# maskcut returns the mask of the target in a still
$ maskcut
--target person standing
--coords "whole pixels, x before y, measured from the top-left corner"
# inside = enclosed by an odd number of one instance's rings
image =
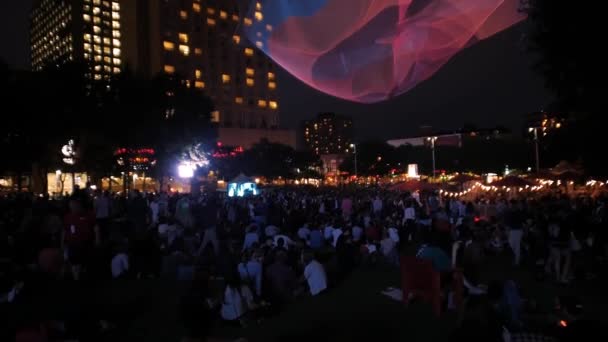
[[[74,198],[69,201],[70,212],[65,216],[64,223],[64,228],[61,241],[64,251],[64,255],[70,265],[72,275],[74,280],[79,280],[83,266],[87,264],[91,250],[94,246],[96,240],[98,240],[98,231],[95,230],[95,222],[93,214],[84,210],[82,203],[78,199]]]

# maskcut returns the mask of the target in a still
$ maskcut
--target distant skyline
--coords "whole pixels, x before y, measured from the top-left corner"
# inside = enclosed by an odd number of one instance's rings
[[[459,53],[430,79],[405,94],[391,100],[369,105],[360,104],[342,100],[323,94],[307,86],[284,71],[278,72],[278,87],[280,98],[281,126],[288,128],[300,128],[301,121],[312,118],[319,112],[334,112],[353,117],[356,140],[397,138],[416,133],[421,125],[428,125],[440,129],[457,129],[468,123],[483,127],[503,125],[518,134],[523,124],[524,114],[542,109],[552,102],[552,95],[544,88],[543,79],[530,68],[534,61],[521,41],[526,24],[520,24],[510,29]],[[33,0],[0,1],[0,59],[17,68],[29,69],[28,13]]]

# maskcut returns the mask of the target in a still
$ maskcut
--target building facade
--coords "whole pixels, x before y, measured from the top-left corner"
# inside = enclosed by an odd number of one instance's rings
[[[187,86],[202,89],[213,101],[217,110],[214,114],[214,119],[221,127],[254,128],[259,129],[279,127],[279,106],[277,89],[276,68],[273,62],[239,33],[240,26],[251,26],[254,21],[264,22],[262,5],[258,2],[254,11],[249,11],[234,1],[212,0],[133,0],[125,3],[128,20],[125,29],[125,38],[127,62],[135,70],[151,77],[160,73],[176,78]],[[264,25],[265,30],[272,31],[272,26]],[[251,17],[242,14],[251,12]]]
[[[221,127],[251,128],[262,129],[279,127],[279,105],[275,64],[244,37],[239,34],[241,26],[250,26],[255,22],[263,23],[264,17],[262,3],[256,3],[253,8],[245,8],[235,1],[207,0],[36,0],[31,13],[31,38],[32,68],[38,71],[48,64],[58,64],[74,60],[83,60],[91,65],[90,77],[96,80],[108,79],[125,67],[145,77],[151,78],[161,74],[178,79],[187,86],[202,89],[214,102],[216,111],[212,117]],[[267,31],[272,31],[273,27],[268,24],[261,26]]]
[[[353,134],[353,128],[352,119],[333,113],[321,113],[315,119],[304,122],[304,141],[307,148],[318,155],[324,155],[328,154],[337,155],[348,153],[352,142]]]
[[[32,69],[36,71],[43,69],[47,65],[59,65],[71,61],[83,61],[91,66],[89,77],[96,80],[107,80],[114,74],[120,73],[123,64],[121,32],[122,24],[121,5],[118,1],[86,0],[36,0],[30,14],[30,40]]]

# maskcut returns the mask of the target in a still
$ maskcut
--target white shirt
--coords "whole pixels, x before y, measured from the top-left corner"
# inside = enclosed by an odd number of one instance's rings
[[[250,296],[253,302],[253,296],[250,290],[246,286],[242,286],[240,291],[236,290],[231,287],[226,287],[224,297],[224,301],[222,305],[221,312],[221,317],[225,320],[235,320],[239,318],[244,315],[247,311],[247,306],[246,304],[249,300],[248,296]]]
[[[101,196],[96,198],[94,203],[96,214],[96,218],[100,219],[107,218],[109,217],[110,213],[110,199],[104,196]]]
[[[382,200],[378,198],[374,199],[374,200],[372,204],[374,213],[377,213],[381,211],[383,206]]]
[[[113,257],[111,263],[111,267],[112,275],[115,279],[116,278],[120,277],[121,275],[129,270],[129,265],[128,256],[124,253],[119,253]]]
[[[338,229],[334,229],[332,233],[333,242],[332,243],[335,248],[337,244],[337,242],[339,238],[343,233],[343,232],[341,228],[336,228]]]
[[[407,220],[415,220],[416,217],[415,210],[413,207],[408,207],[404,209],[404,219]]]
[[[311,295],[315,296],[327,288],[327,279],[325,271],[323,265],[315,260],[313,260],[305,267],[304,271],[304,275],[306,279],[309,286]]]
[[[245,250],[253,246],[254,243],[258,243],[259,241],[259,237],[257,233],[253,232],[248,232],[245,236],[243,246],[243,250]]]
[[[328,226],[324,228],[324,236],[325,240],[328,240],[333,238],[333,234],[334,228],[332,226]]]
[[[285,235],[279,234],[274,236],[273,244],[276,248],[278,245],[278,240],[282,238],[284,241],[284,243],[283,248],[284,248],[288,250],[289,249],[289,245],[293,245],[293,241],[288,237]]]
[[[363,230],[362,228],[358,226],[354,226],[352,229],[353,242],[354,241],[359,241],[361,238],[363,234]]]
[[[265,235],[268,237],[272,237],[278,234],[279,230],[276,226],[270,225],[265,228]]]
[[[158,202],[154,201],[152,202],[151,202],[149,206],[151,211],[152,219],[153,223],[157,223],[158,222],[159,212],[160,207]]]
[[[308,240],[308,238],[310,234],[310,229],[306,227],[302,227],[298,230],[297,234],[300,239]]]
[[[398,230],[395,228],[388,228],[388,234],[391,240],[398,244],[399,241],[399,237]]]

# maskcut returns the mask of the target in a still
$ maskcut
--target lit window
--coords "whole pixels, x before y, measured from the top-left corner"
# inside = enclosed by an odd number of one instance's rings
[[[201,70],[197,69],[195,71],[195,75],[196,79],[200,79],[202,75],[202,74]]]
[[[215,19],[211,18],[207,18],[207,24],[210,26],[215,26],[216,22]]]
[[[215,14],[215,10],[212,8],[207,8],[207,12],[210,16],[211,15]]]
[[[269,82],[268,85],[269,89],[276,89],[276,83],[274,82]]]
[[[83,18],[85,22],[90,22],[91,20],[91,19],[90,15],[86,14],[83,14]]]
[[[195,48],[195,55],[200,55],[198,56],[202,55],[202,49],[200,48]]]
[[[267,102],[264,100],[258,100],[258,106],[264,108],[267,106]]]
[[[104,62],[108,64],[112,63],[111,62],[111,58],[107,56],[105,57],[104,58]]]
[[[276,101],[269,101],[269,107],[272,109],[277,109],[278,107],[278,105]]]
[[[270,80],[274,80],[275,78],[275,74],[271,72],[268,72],[268,79]]]
[[[165,65],[164,68],[164,72],[168,74],[172,74],[175,73],[175,67],[171,65]]]
[[[259,48],[263,48],[263,43],[260,41],[256,41],[256,46]]]
[[[120,14],[117,12],[112,12],[112,19],[117,20],[121,19],[120,18]]]
[[[194,12],[200,13],[201,9],[201,8],[200,4],[196,3],[193,3],[193,8],[192,6]]]
[[[95,71],[101,71],[101,65],[96,65],[94,68]]]
[[[248,18],[245,18],[244,20],[244,24],[247,26],[251,26],[252,24],[252,20]]]
[[[256,19],[256,20],[261,21],[263,20],[263,14],[261,12],[257,11],[256,11],[254,15]]]
[[[88,42],[92,41],[91,40],[91,35],[89,34],[84,34],[84,40]]]
[[[253,49],[249,48],[245,48],[245,55],[249,56],[253,56]]]
[[[95,80],[101,80],[102,78],[103,77],[99,74],[95,74],[94,77]]]
[[[112,24],[112,28],[115,29],[120,29],[120,23],[117,21],[113,21]]]
[[[205,83],[201,81],[196,81],[195,83],[195,87],[201,89],[205,87]]]
[[[251,76],[253,76],[255,72],[254,69],[250,68],[246,68],[246,75]]]
[[[235,103],[240,104],[244,103],[243,102],[243,98],[241,97],[236,97],[235,99]]]
[[[99,24],[101,23],[101,19],[98,17],[93,17],[93,23],[95,24]]]
[[[191,83],[190,80],[186,80],[182,82],[185,84],[187,88],[190,88],[191,87]]]
[[[238,35],[233,35],[233,41],[237,44],[241,43],[240,42],[240,36]]]
[[[102,58],[103,57],[99,55],[95,55],[94,58],[95,62],[101,62]]]
[[[117,58],[114,58],[113,60],[113,64],[115,65],[119,65],[121,64],[121,60]]]
[[[110,45],[111,43],[111,42],[110,38],[105,37],[104,39],[103,37],[103,41],[105,45]]]
[[[115,56],[120,56],[121,54],[121,49],[117,48],[115,48],[112,50],[112,54]]]
[[[254,85],[254,79],[250,78],[247,78],[246,81],[247,86],[251,86],[250,87]]]
[[[211,116],[210,121],[214,123],[219,123],[220,121],[220,111],[216,110],[215,110],[211,112]]]
[[[220,13],[220,18],[225,19],[227,18],[227,13],[225,11],[221,10]]]
[[[93,14],[95,15],[99,15],[101,11],[99,7],[94,7],[93,10]]]
[[[88,43],[84,43],[84,50],[88,52],[91,52],[92,48],[91,50],[91,45]]]
[[[121,36],[120,31],[116,30],[115,31],[114,29],[112,34],[114,38],[120,38]]]
[[[272,31],[273,29],[272,25],[268,24],[266,26],[266,30],[268,31]]]
[[[229,83],[231,78],[230,75],[226,74],[222,74],[222,81],[224,84]]]
[[[173,43],[169,41],[164,41],[163,44],[164,49],[168,51],[173,51],[175,46],[174,43]]]
[[[189,46],[185,45],[181,45],[179,46],[179,50],[184,56],[188,56],[190,54],[190,50]]]
[[[112,68],[109,66],[104,66],[104,71],[108,73],[111,73],[112,72]]]
[[[117,11],[121,10],[120,9],[120,4],[116,2],[113,2],[112,5],[112,10]]]
[[[189,39],[188,35],[184,33],[179,33],[179,41],[182,43],[188,43]]]
[[[106,47],[108,46],[104,47],[103,52],[104,50],[104,54],[110,54],[111,50],[110,47]],[[98,51],[98,47],[96,45],[95,49],[96,53]]]
[[[260,2],[256,2],[256,10],[261,10],[262,7]]]
[[[115,47],[120,47],[121,45],[121,44],[120,40],[116,39],[113,39],[112,42]]]
[[[237,21],[239,20],[239,16],[235,14],[232,15],[232,19],[233,21]]]
[[[187,11],[182,10],[181,12],[180,10],[180,17],[185,20],[186,19],[188,18],[188,14]]]

